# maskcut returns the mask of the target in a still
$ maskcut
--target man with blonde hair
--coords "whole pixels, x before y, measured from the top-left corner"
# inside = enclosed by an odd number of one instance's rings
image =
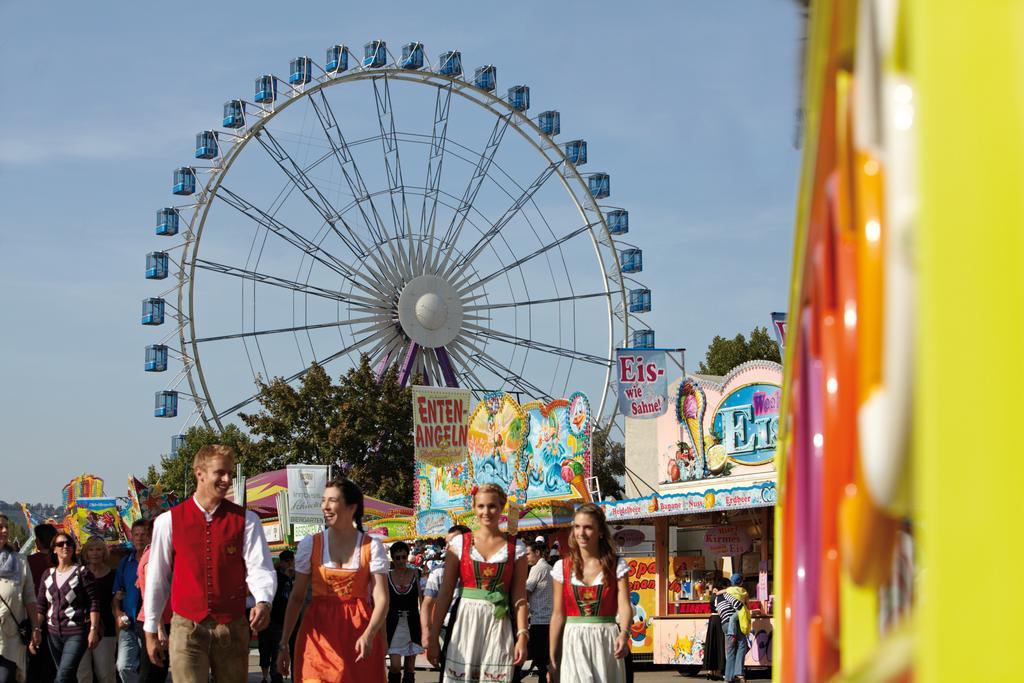
[[[144,597],[146,644],[151,661],[164,666],[168,655],[157,638],[158,622],[169,597],[173,614],[169,642],[170,669],[174,683],[207,683],[211,672],[216,683],[242,683],[247,679],[250,632],[266,628],[276,587],[276,575],[260,521],[255,514],[225,499],[231,487],[235,464],[234,450],[225,445],[207,445],[198,450],[192,463],[197,482],[195,495],[155,519]],[[247,621],[245,605],[247,592],[253,595],[257,603]]]

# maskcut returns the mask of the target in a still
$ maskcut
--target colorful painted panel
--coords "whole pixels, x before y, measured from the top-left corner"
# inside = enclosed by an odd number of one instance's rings
[[[774,481],[764,481],[755,483],[730,487],[701,488],[697,491],[673,493],[601,503],[609,522],[623,520],[706,512],[718,510],[739,509],[770,506],[775,505],[777,498],[776,485]]]
[[[630,646],[633,654],[643,654],[652,653],[654,649],[654,638],[652,622],[653,616],[656,612],[656,566],[654,557],[629,558],[629,575],[630,597],[633,613],[630,630]]]
[[[454,509],[463,507],[468,490],[466,461],[467,457],[468,419],[472,396],[468,389],[413,386],[414,438],[415,456],[414,507],[417,511]]]
[[[517,502],[526,489],[524,473],[517,477],[521,470],[521,462],[529,431],[529,420],[520,405],[507,393],[487,393],[471,414],[468,427],[468,446],[469,456],[467,460],[469,481],[474,484],[495,483],[501,486],[509,495],[510,502]],[[465,507],[469,507],[468,501],[464,501]]]
[[[590,500],[585,482],[591,471],[590,449],[593,419],[589,402],[586,395],[576,392],[568,400],[560,399],[547,404],[535,401],[522,406],[529,420],[529,434],[523,460],[523,467],[526,483],[526,493],[521,502],[533,502],[554,499]]]
[[[743,386],[733,391],[724,398],[715,412],[712,424],[712,433],[730,460],[739,464],[754,465],[770,462],[774,457],[777,439],[781,390],[778,385],[758,383]]]
[[[121,544],[125,540],[122,532],[121,519],[117,504],[117,499],[112,497],[80,497],[75,500],[74,510],[69,516],[73,525],[73,529],[80,543],[84,544],[89,538],[95,536],[101,538],[111,545]]]
[[[708,618],[656,618],[654,628],[654,663],[668,665],[701,665],[703,661],[704,647],[708,624]],[[766,617],[754,618],[751,632],[748,636],[748,652],[744,662],[745,666],[769,666],[771,661],[772,621]]]
[[[62,492],[63,504],[65,508],[69,508],[73,506],[78,498],[95,497],[102,497],[104,494],[104,480],[91,474],[83,474],[74,478],[63,488]]]

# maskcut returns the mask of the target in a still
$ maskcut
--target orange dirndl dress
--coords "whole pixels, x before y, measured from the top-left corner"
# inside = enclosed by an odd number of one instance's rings
[[[371,590],[371,536],[363,534],[358,569],[350,569],[325,566],[322,561],[323,545],[323,533],[314,536],[311,557],[312,601],[306,608],[296,642],[295,662],[298,675],[295,680],[304,683],[386,683],[385,638],[380,631],[374,639],[372,650],[362,661],[356,662],[355,643],[369,625],[372,611],[370,604]]]

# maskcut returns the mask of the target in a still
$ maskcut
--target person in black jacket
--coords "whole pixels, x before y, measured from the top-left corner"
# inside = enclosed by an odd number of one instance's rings
[[[294,552],[286,549],[280,553],[276,567],[277,587],[271,607],[269,626],[258,634],[258,647],[262,676],[261,683],[280,683],[284,679],[274,665],[282,643],[284,618],[294,579]]]
[[[420,615],[420,572],[409,564],[410,549],[406,543],[399,541],[391,545],[390,552],[393,565],[388,578],[390,598],[388,615],[386,624],[389,647],[390,664],[388,676],[389,683],[413,683],[415,679],[415,666],[416,656],[424,651],[420,644],[422,639]]]

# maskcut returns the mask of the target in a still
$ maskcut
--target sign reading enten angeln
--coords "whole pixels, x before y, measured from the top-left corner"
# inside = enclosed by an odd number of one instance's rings
[[[666,354],[665,350],[649,349],[616,349],[619,404],[619,411],[624,416],[637,419],[650,419],[659,417],[667,411],[668,403],[666,368]]]
[[[414,442],[416,460],[436,467],[454,464],[465,460],[467,452],[467,423],[471,400],[471,391],[467,389],[412,386],[413,402]]]

